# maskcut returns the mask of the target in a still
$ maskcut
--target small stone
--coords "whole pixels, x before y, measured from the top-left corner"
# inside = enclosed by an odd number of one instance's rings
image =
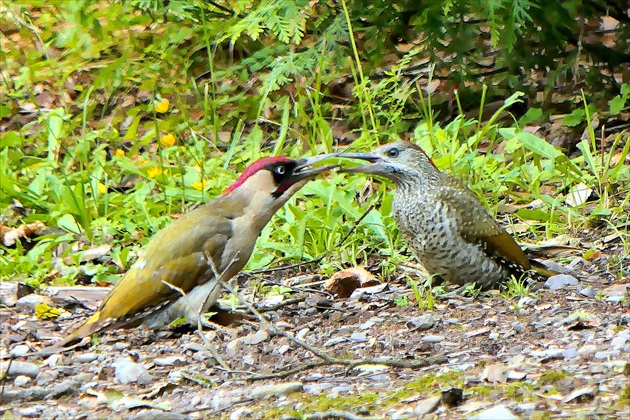
[[[45,360],[43,364],[48,366],[53,369],[55,369],[59,364],[60,366],[63,362],[63,355],[59,354],[53,354]]]
[[[186,363],[186,358],[182,356],[169,356],[167,357],[157,358],[152,361],[158,366],[181,366]]]
[[[301,392],[303,389],[303,382],[287,382],[289,383],[272,384],[259,386],[252,391],[252,397],[257,398],[267,398],[275,396],[281,396],[290,394],[296,392]]]
[[[82,354],[78,354],[73,357],[73,360],[79,363],[90,363],[98,358],[98,354],[96,353],[80,353]]]
[[[26,417],[39,417],[40,413],[37,407],[27,407],[16,410],[21,416]]]
[[[304,340],[306,336],[310,331],[310,329],[308,328],[303,328],[296,334],[296,338],[300,340]]]
[[[581,388],[574,391],[566,397],[563,401],[563,403],[567,403],[575,401],[576,402],[585,402],[593,400],[597,392],[597,387],[587,387]]]
[[[510,324],[513,329],[518,333],[523,333],[525,329],[525,326],[520,322],[515,321]]]
[[[582,357],[587,357],[592,355],[596,353],[597,351],[597,347],[596,345],[588,344],[590,345],[585,345],[578,349],[577,354],[578,355]]]
[[[407,326],[408,328],[423,331],[431,329],[436,323],[435,319],[431,314],[426,314],[419,317],[413,318],[408,321]]]
[[[496,332],[491,332],[493,333],[490,333],[488,338],[491,340],[497,340],[500,336],[500,334]]]
[[[132,382],[136,382],[141,385],[145,385],[153,381],[153,377],[149,373],[143,364],[134,362],[130,357],[120,357],[112,365],[115,370],[115,376],[123,385]]]
[[[578,352],[576,347],[572,346],[573,347],[568,347],[564,349],[563,353],[563,357],[566,359],[571,359],[575,357],[576,357]]]
[[[12,361],[9,367],[9,363],[5,361],[5,362],[0,363],[0,376],[4,375],[6,369],[8,369],[7,375],[11,376],[15,376],[24,375],[32,378],[36,378],[40,371],[41,367],[35,364],[28,362]]]
[[[339,343],[347,341],[347,339],[343,337],[335,337],[326,341],[323,345],[323,347],[327,347],[335,345]]]
[[[54,382],[58,379],[59,375],[56,371],[45,370],[40,372],[36,379],[36,384],[43,387],[48,385]]]
[[[577,285],[578,281],[575,277],[567,274],[562,274],[558,275],[552,276],[547,279],[544,285],[544,287],[552,291],[564,288],[567,286]]]
[[[594,298],[596,294],[595,290],[591,287],[587,287],[582,289],[578,292],[582,295],[589,298]]]
[[[424,342],[440,342],[446,339],[445,338],[444,336],[436,335],[427,335],[420,339]]]
[[[24,356],[31,351],[30,347],[27,345],[23,344],[19,344],[19,345],[14,346],[9,352],[10,355],[17,358],[18,357],[22,357]]]
[[[603,359],[607,359],[616,358],[620,354],[619,350],[613,350],[611,351],[599,351],[597,352],[592,356],[596,359],[602,360]]]
[[[484,411],[476,415],[468,418],[470,420],[517,420],[518,418],[508,409],[503,405],[499,405]]]
[[[14,386],[17,387],[24,387],[29,384],[32,380],[30,377],[24,375],[20,375],[16,377],[14,381]]]
[[[289,330],[293,328],[293,325],[287,322],[283,321],[279,321],[274,324],[274,326],[277,328],[283,330]]]
[[[35,294],[29,294],[24,296],[16,301],[15,307],[23,310],[34,311],[37,305],[43,303],[46,299],[46,297],[41,295]]]
[[[421,417],[427,414],[431,413],[437,409],[441,401],[441,396],[436,396],[428,398],[418,401],[413,412],[414,416]]]
[[[354,332],[356,333],[352,333],[350,337],[350,340],[356,342],[367,342],[368,340],[367,335],[364,333]]]
[[[248,418],[252,418],[254,412],[250,409],[246,407],[239,407],[230,414],[230,420],[238,420]]]
[[[204,346],[202,344],[194,342],[190,342],[183,345],[185,350],[189,350],[195,352],[206,350]]]
[[[628,340],[627,334],[621,335],[623,334],[619,334],[612,339],[610,344],[613,349],[618,350],[622,349]]]
[[[241,343],[249,345],[255,345],[263,342],[268,340],[270,337],[270,335],[267,330],[260,330],[252,334],[250,334],[240,339]]]
[[[127,342],[116,342],[118,343],[114,343],[113,348],[118,351],[122,351],[130,347],[130,344]]]

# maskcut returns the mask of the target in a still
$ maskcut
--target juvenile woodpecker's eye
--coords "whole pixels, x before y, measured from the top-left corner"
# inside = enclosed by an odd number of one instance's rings
[[[283,166],[279,166],[275,168],[275,172],[279,175],[284,175],[286,172],[286,168]]]
[[[395,158],[399,156],[399,149],[395,148],[393,148],[388,151],[388,155],[393,158]]]

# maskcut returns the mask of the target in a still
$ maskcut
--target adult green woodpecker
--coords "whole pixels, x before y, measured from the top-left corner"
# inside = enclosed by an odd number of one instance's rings
[[[409,142],[400,141],[382,146],[369,153],[336,154],[340,157],[366,160],[369,164],[342,170],[346,172],[357,172],[382,176],[392,181],[397,186],[392,207],[394,217],[401,233],[419,261],[431,275],[439,276],[448,282],[460,286],[475,283],[483,289],[492,288],[503,282],[512,275],[519,277],[525,274],[535,278],[550,276],[554,274],[535,261],[531,261],[515,241],[489,213],[473,192],[457,179],[439,170],[421,148]]]
[[[227,281],[238,273],[249,260],[260,232],[280,207],[310,180],[335,166],[312,167],[321,157],[293,160],[283,157],[268,157],[259,160],[249,166],[238,179],[225,190],[222,195],[184,215],[156,234],[148,244],[139,258],[106,297],[96,312],[79,328],[52,347],[61,348],[90,335],[111,329],[143,325],[150,329],[159,329],[182,317],[196,322],[199,313],[205,312],[216,300],[221,288],[220,281]]]

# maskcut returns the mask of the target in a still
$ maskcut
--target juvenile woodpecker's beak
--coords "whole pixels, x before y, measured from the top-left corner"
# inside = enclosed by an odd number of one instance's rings
[[[355,173],[378,173],[381,165],[378,164],[384,162],[381,156],[373,154],[367,153],[338,153],[334,156],[341,158],[358,159],[370,162],[369,164],[363,165],[358,166],[350,168],[343,168],[338,172]]]

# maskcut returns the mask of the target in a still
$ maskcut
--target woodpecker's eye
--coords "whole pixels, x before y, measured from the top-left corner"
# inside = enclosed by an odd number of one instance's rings
[[[395,148],[392,148],[387,152],[389,156],[390,157],[395,158],[399,156],[399,149]]]
[[[275,168],[275,172],[279,175],[284,175],[286,172],[286,168],[283,166],[279,166]]]

